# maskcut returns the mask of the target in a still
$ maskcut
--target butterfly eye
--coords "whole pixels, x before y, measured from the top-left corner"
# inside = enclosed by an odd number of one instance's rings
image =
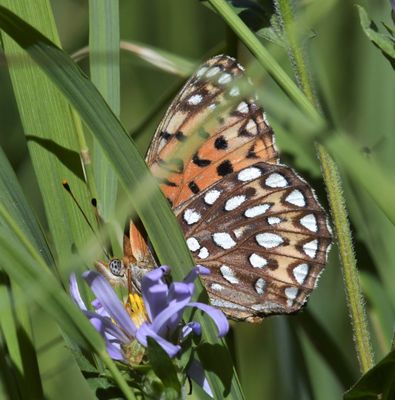
[[[122,261],[118,259],[114,259],[110,261],[109,265],[109,269],[111,273],[115,276],[119,276],[120,277],[124,276],[124,267]]]

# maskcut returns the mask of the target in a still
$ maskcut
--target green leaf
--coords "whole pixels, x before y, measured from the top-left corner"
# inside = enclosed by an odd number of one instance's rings
[[[168,355],[156,341],[149,337],[147,338],[148,344],[148,358],[151,365],[154,371],[158,378],[162,381],[164,386],[166,389],[166,399],[176,399],[181,397],[181,385],[178,378],[176,369],[174,364]]]
[[[344,400],[376,400],[380,397],[380,400],[390,400],[394,399],[395,393],[395,350],[392,351],[373,368],[366,373],[362,377],[344,396]]]
[[[379,33],[377,25],[370,19],[367,13],[363,7],[359,5],[356,5],[358,9],[359,13],[360,22],[363,30],[372,43],[380,49],[385,57],[390,61],[391,65],[395,68],[395,39],[394,35],[390,36],[380,33]]]

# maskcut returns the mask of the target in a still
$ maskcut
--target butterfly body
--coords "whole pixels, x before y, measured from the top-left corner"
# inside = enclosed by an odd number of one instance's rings
[[[189,248],[196,262],[209,268],[211,272],[203,281],[213,305],[218,306],[232,319],[255,322],[270,314],[293,313],[300,309],[313,289],[325,264],[331,241],[331,234],[326,215],[309,185],[290,168],[280,164],[272,130],[261,107],[253,99],[241,96],[244,75],[243,68],[230,56],[218,56],[206,61],[190,79],[173,102],[158,128],[148,152],[146,160],[171,206],[183,231]],[[129,251],[133,253],[133,247],[144,247],[143,241],[134,240]]]

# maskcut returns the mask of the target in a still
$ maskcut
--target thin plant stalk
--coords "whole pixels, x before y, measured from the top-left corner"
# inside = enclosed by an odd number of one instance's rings
[[[347,215],[340,177],[335,163],[322,145],[317,145],[324,181],[326,186],[338,244],[347,300],[355,342],[355,346],[360,367],[362,373],[367,372],[374,364],[369,332],[364,304],[352,242],[352,238]],[[312,104],[319,110],[318,101],[314,96],[307,66],[303,54],[303,50],[296,35],[292,35],[292,27],[294,23],[294,17],[291,0],[276,0],[277,11],[282,21],[283,28],[287,36],[287,42],[289,46],[289,54],[292,64],[294,65],[299,84],[303,92]]]

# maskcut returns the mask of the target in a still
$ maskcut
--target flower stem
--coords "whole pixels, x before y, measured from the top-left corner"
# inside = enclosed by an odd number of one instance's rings
[[[324,181],[326,186],[337,239],[338,243],[347,300],[355,342],[355,346],[362,374],[366,372],[374,365],[370,336],[366,319],[366,315],[352,243],[352,237],[348,221],[342,187],[336,164],[322,145],[317,145]],[[291,0],[276,0],[277,12],[282,21],[284,31],[287,36],[287,40],[289,47],[289,56],[294,67],[299,84],[302,90],[311,103],[320,111],[318,100],[314,96],[302,48],[298,39],[298,35],[293,35],[293,27],[295,23]]]
[[[314,95],[313,89],[311,84],[310,77],[305,61],[305,55],[302,46],[299,45],[298,36],[294,27],[294,16],[291,1],[285,0],[275,0],[276,12],[281,21],[285,37],[288,45],[289,57],[291,61],[298,84],[309,101],[319,110],[319,105]]]
[[[335,163],[322,145],[317,145],[324,180],[327,188],[329,201],[339,249],[345,286],[348,307],[350,312],[351,322],[353,330],[356,350],[361,370],[365,374],[374,364],[369,332],[366,319],[366,314],[360,286],[359,278],[352,243],[352,238],[347,216],[344,198],[342,194],[340,178]]]

